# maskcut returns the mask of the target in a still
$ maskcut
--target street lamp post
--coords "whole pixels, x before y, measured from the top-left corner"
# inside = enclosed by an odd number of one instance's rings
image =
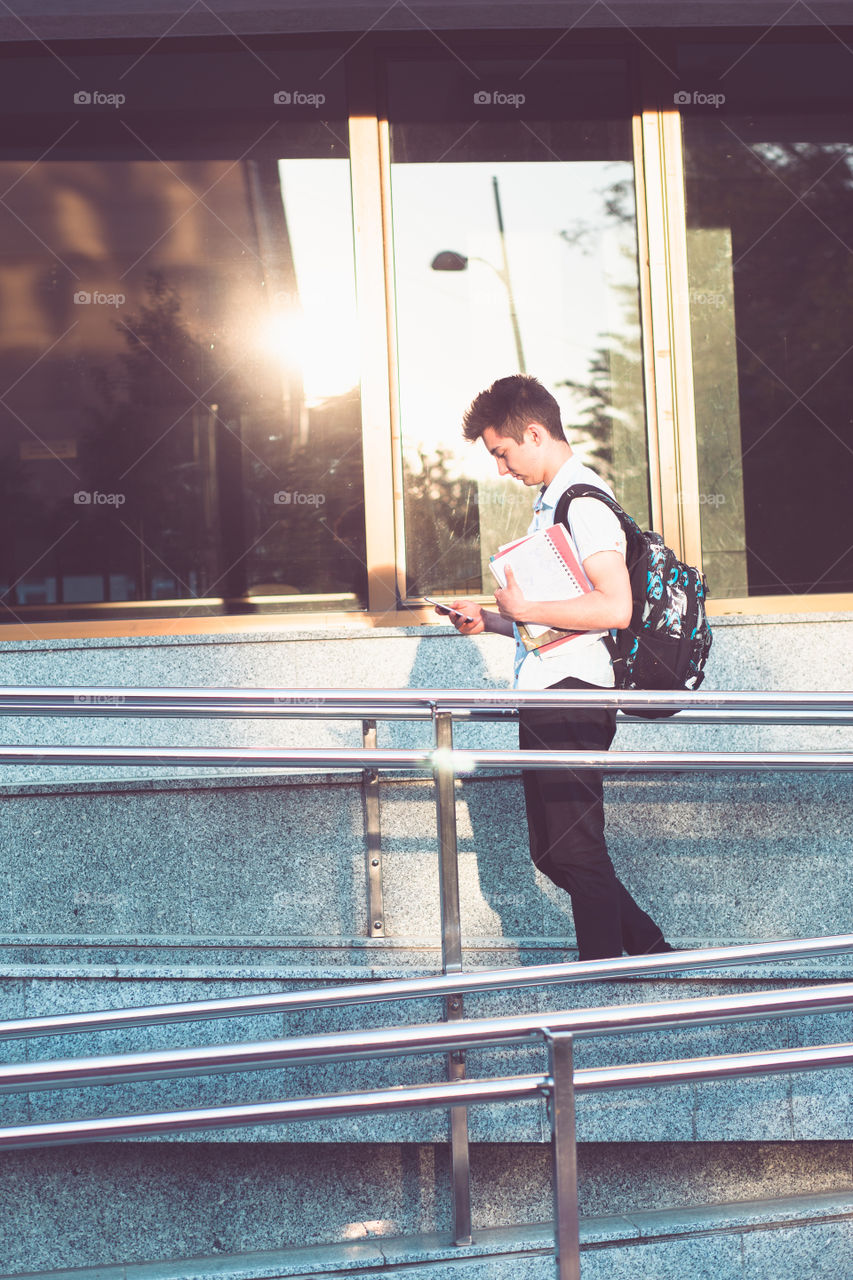
[[[526,366],[511,280],[510,276],[498,182],[497,176],[493,176],[492,180],[496,214],[501,247],[502,263],[501,268],[486,259],[474,256],[468,257],[454,250],[445,250],[435,256],[431,264],[432,269],[438,271],[465,271],[470,261],[482,262],[493,270],[502,282],[507,291],[511,323],[520,373],[526,373]]]

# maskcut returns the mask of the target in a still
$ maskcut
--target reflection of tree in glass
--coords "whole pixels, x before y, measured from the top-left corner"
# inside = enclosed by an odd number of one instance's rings
[[[120,507],[81,507],[80,549],[87,565],[104,575],[123,573],[135,582],[135,598],[219,595],[236,602],[248,593],[354,593],[363,599],[366,580],[360,416],[357,390],[311,409],[282,400],[280,370],[274,362],[219,332],[198,338],[181,313],[181,295],[157,272],[148,278],[146,304],[118,325],[128,350],[94,376],[100,400],[80,450],[85,488],[124,495]],[[304,439],[297,427],[305,415]]]
[[[590,361],[589,370],[589,380],[585,382],[569,379],[561,381],[556,385],[570,387],[583,398],[571,423],[565,424],[573,445],[585,444],[584,453],[585,459],[611,486],[613,481],[613,409],[611,391],[612,387],[608,346],[603,346],[596,351]]]
[[[600,344],[589,358],[588,378],[584,380],[567,379],[558,384],[573,389],[581,398],[576,415],[567,427],[574,442],[588,445],[583,451],[590,463],[608,483],[624,492],[633,492],[646,485],[645,430],[642,380],[641,339],[636,285],[622,284],[611,287],[612,296],[618,297],[621,319],[618,331],[599,335]],[[639,437],[640,449],[626,448],[626,438],[632,434]]]
[[[80,507],[82,540],[88,541],[92,566],[103,566],[103,572],[124,572],[135,580],[137,599],[158,594],[152,580],[161,579],[161,595],[204,595],[216,577],[214,477],[214,411],[201,398],[216,381],[219,362],[190,331],[181,314],[180,295],[159,273],[151,273],[146,284],[147,302],[117,325],[128,348],[110,367],[98,369],[93,377],[102,404],[92,411],[93,424],[81,442],[80,459],[85,489],[124,496],[122,505]],[[243,396],[238,374],[221,379],[210,394],[218,406],[216,416],[225,422],[237,419]]]
[[[605,188],[599,192],[602,202],[602,218],[594,224],[581,219],[575,220],[569,227],[559,231],[559,237],[572,247],[577,248],[586,255],[591,255],[594,251],[591,244],[593,233],[599,233],[602,226],[608,224],[625,226],[633,230],[636,218],[636,210],[633,177],[617,177]],[[624,164],[620,161],[616,167],[624,169]]]
[[[571,388],[581,398],[575,415],[566,426],[569,437],[593,468],[609,483],[628,510],[644,521],[648,507],[648,472],[642,374],[641,335],[636,276],[636,244],[621,244],[621,253],[627,263],[626,282],[609,284],[609,291],[619,311],[618,331],[599,334],[599,345],[589,358],[587,378],[567,379],[557,384]],[[578,221],[558,234],[570,247],[587,255],[595,254],[603,227],[625,228],[633,240],[636,214],[632,179],[619,177],[599,193],[602,203],[602,215],[593,222]]]
[[[245,487],[248,517],[247,542],[252,548],[249,558],[248,585],[253,594],[299,593],[349,593],[364,601],[366,590],[366,565],[360,396],[357,388],[343,395],[330,398],[309,411],[305,443],[291,447],[285,462],[281,463],[282,443],[275,437],[264,450],[259,446],[245,461]]]
[[[788,590],[850,591],[853,587],[853,552],[845,551],[851,539],[839,530],[839,513],[848,510],[853,472],[853,401],[851,397],[853,304],[853,149],[841,142],[755,141],[745,146],[733,140],[733,130],[747,142],[758,126],[731,119],[727,124],[686,122],[686,186],[689,229],[730,229],[737,341],[737,369],[750,594],[776,594]],[[712,407],[699,405],[700,426],[713,431]],[[717,476],[702,476],[703,488],[717,489]],[[803,485],[804,466],[816,481]],[[805,133],[822,124],[797,126]],[[837,120],[828,127],[841,133]]]
[[[421,446],[416,457],[406,467],[406,500],[407,542],[417,549],[418,578],[411,586],[412,593],[420,595],[437,591],[479,592],[481,588],[478,509],[476,505],[477,483],[453,473],[459,464],[451,449],[440,447],[428,454]]]

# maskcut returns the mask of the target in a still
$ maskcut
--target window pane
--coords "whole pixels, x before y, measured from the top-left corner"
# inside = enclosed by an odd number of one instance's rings
[[[16,140],[0,156],[0,182],[7,193],[0,217],[0,377],[0,437],[6,498],[0,569],[4,620],[144,612],[243,612],[268,608],[363,607],[365,586],[362,468],[349,175],[340,84],[311,95],[322,64],[297,76],[283,54],[231,53],[132,56],[71,59],[75,80],[49,58],[11,58],[1,106],[32,76],[47,84],[44,101],[6,132]],[[99,104],[89,86],[126,104]]]
[[[798,44],[771,47],[719,46],[684,51],[682,83],[726,96],[721,107],[686,105],[684,112],[691,315],[700,469],[699,494],[704,563],[711,591],[717,598],[853,591],[853,539],[844,533],[853,477],[853,348],[853,151],[849,107],[853,55],[840,46]]]
[[[472,397],[496,379],[519,370],[533,373],[557,396],[570,440],[577,452],[609,479],[627,507],[642,521],[648,518],[648,474],[640,340],[635,206],[626,66],[616,59],[542,61],[528,77],[533,60],[471,63],[403,62],[391,65],[392,195],[409,594],[492,591],[487,559],[497,545],[526,530],[533,496],[514,481],[500,480],[488,453],[461,440],[460,419]]]

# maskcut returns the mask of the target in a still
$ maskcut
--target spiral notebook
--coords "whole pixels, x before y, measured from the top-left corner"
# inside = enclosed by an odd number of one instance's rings
[[[570,599],[592,591],[592,585],[583,570],[574,544],[564,524],[555,524],[500,548],[490,559],[490,568],[500,587],[506,587],[506,564],[510,565],[525,597],[530,600],[541,601]],[[598,639],[605,632],[567,631],[534,624],[517,624],[521,642],[527,650],[547,650],[577,638]]]

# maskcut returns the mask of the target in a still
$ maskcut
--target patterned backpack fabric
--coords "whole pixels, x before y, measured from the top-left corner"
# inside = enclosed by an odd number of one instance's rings
[[[594,497],[605,503],[619,519],[627,538],[626,561],[631,583],[633,610],[629,626],[618,631],[611,646],[616,687],[622,689],[657,690],[696,690],[701,685],[712,639],[704,604],[707,592],[704,576],[696,569],[681,563],[656,532],[643,532],[632,518],[604,491],[588,484],[570,486],[557,503],[553,521],[567,524],[569,505],[575,497]],[[656,713],[645,713],[652,719]]]

